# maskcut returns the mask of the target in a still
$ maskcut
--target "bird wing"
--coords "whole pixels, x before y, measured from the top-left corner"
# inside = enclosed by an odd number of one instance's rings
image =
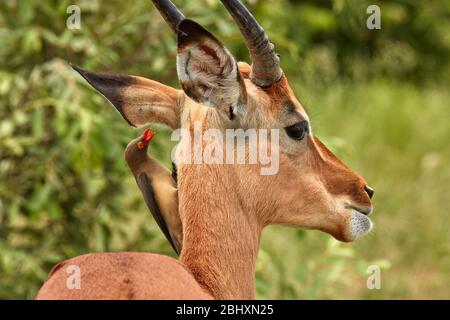
[[[179,256],[180,252],[180,248],[174,244],[175,242],[171,235],[166,222],[161,212],[155,197],[155,195],[151,181],[149,177],[145,173],[141,173],[138,177],[137,182],[142,192],[145,201],[147,205],[158,225],[168,240],[175,251]]]

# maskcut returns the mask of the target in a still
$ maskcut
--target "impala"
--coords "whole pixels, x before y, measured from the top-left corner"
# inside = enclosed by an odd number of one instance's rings
[[[99,74],[78,69],[81,75],[111,102],[126,120],[135,127],[159,122],[173,129],[182,128],[192,132],[195,124],[200,122],[203,131],[213,128],[224,131],[231,128],[279,129],[279,166],[277,174],[265,175],[260,174],[261,164],[194,164],[181,161],[195,152],[182,136],[177,149],[179,213],[183,226],[183,247],[179,262],[170,257],[147,253],[101,253],[84,255],[59,263],[52,271],[38,294],[38,299],[79,299],[88,298],[111,299],[254,299],[255,283],[255,265],[262,231],[267,225],[280,224],[301,228],[320,230],[342,241],[350,242],[368,233],[373,225],[367,216],[372,211],[371,198],[373,191],[362,177],[345,166],[312,132],[308,115],[290,87],[274,48],[262,28],[251,14],[238,0],[221,0],[242,33],[253,65],[236,61],[230,52],[212,35],[198,24],[184,17],[170,1],[154,1],[154,3],[178,37],[177,69],[182,91],[141,77]],[[68,290],[66,284],[68,265],[78,265],[81,271],[81,290]]]

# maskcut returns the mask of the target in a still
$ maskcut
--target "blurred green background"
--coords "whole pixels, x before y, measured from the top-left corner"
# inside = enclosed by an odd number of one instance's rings
[[[271,226],[265,231],[257,264],[257,298],[304,299],[391,298],[449,298],[450,260],[449,255],[450,121],[450,1],[364,1],[358,0],[252,1],[245,2],[267,31],[282,57],[282,66],[297,96],[310,113],[315,132],[349,166],[364,176],[375,189],[373,220],[376,226],[369,236],[350,244],[339,243],[326,234]],[[52,266],[61,260],[88,252],[111,251],[147,251],[173,255],[171,248],[149,215],[123,157],[124,145],[141,132],[128,126],[103,97],[93,91],[67,63],[73,63],[90,70],[140,75],[178,87],[175,66],[176,39],[149,1],[54,0],[0,1],[0,299],[33,298]],[[241,36],[221,4],[215,0],[175,1],[187,16],[201,23],[223,41],[240,60],[250,61]],[[151,155],[170,165],[170,130],[160,127],[157,138],[150,148]],[[380,291],[366,289],[367,267],[374,263],[382,267]],[[382,30],[367,30],[368,4],[377,4],[381,7]],[[81,7],[81,30],[66,29],[67,8],[71,3]]]

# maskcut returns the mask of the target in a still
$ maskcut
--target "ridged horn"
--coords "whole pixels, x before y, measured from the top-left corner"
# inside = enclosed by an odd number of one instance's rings
[[[221,0],[221,1],[229,12],[238,26],[245,40],[252,62],[252,67],[251,80],[257,85],[263,87],[268,87],[279,80],[283,74],[279,64],[279,58],[275,51],[274,46],[269,40],[264,30],[259,24],[254,17],[242,3],[238,0]]]
[[[180,22],[185,19],[185,17],[170,0],[152,0],[153,3],[163,17],[164,19],[170,26],[175,33],[177,33],[177,28]]]

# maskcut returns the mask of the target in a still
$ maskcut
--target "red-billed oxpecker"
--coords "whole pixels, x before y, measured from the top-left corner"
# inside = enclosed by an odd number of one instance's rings
[[[151,140],[156,134],[149,128],[139,137],[130,142],[126,148],[125,153],[126,161],[136,180],[137,184],[141,191],[147,206],[160,228],[178,255],[181,253],[182,243],[182,226],[178,211],[178,198],[176,182],[170,172],[156,160],[149,157],[147,151]]]

